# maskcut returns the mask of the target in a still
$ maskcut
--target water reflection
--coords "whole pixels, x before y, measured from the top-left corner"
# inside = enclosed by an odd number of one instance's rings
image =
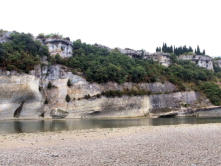
[[[19,133],[22,133],[23,132],[22,127],[23,129],[22,125],[23,126],[21,122],[19,121],[15,121],[13,125],[14,126],[14,130]]]
[[[104,128],[118,128],[134,126],[150,126],[167,125],[188,124],[192,124],[215,123],[221,123],[221,118],[199,118],[189,117],[185,117],[183,118],[166,118],[150,119],[146,118],[134,119],[83,119],[85,120],[80,119],[76,119],[56,120],[6,120],[0,121],[0,134],[7,133],[21,133],[26,132],[24,133],[36,132],[55,131],[70,130],[81,129]]]

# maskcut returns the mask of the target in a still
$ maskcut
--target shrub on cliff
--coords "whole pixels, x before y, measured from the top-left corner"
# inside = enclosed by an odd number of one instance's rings
[[[40,63],[40,57],[49,55],[47,47],[42,45],[39,41],[35,41],[32,35],[31,34],[27,34],[15,32],[13,32],[10,36],[8,41],[4,43],[0,43],[0,67],[5,69],[8,70],[15,70],[25,72],[27,73],[35,67],[33,66]]]
[[[137,96],[150,95],[151,93],[150,91],[142,90],[143,89],[137,90],[132,89],[130,90],[121,90],[123,91],[117,90],[111,90],[102,92],[101,95],[107,97],[115,97],[130,96]]]
[[[210,82],[204,82],[206,83],[201,83],[200,88],[200,89],[210,100],[212,104],[217,105],[221,105],[221,90],[217,84]]]
[[[67,103],[68,101],[68,104],[71,100],[70,96],[67,94],[65,99]]]
[[[47,86],[47,89],[52,89],[53,87],[52,83],[50,81]]]
[[[67,84],[68,87],[71,87],[72,85],[72,83],[70,79],[68,79]]]
[[[213,80],[214,78],[214,74],[213,72],[203,68],[199,67],[196,65],[188,61],[180,61],[176,64],[172,65],[168,68],[166,69],[166,73],[175,77],[182,80],[183,81],[188,82],[205,81]]]
[[[90,99],[92,97],[88,94],[84,96],[84,99]]]
[[[80,69],[85,76],[88,81],[93,82],[104,83],[110,81],[121,83],[128,81],[129,82],[153,82],[158,81],[163,79],[163,73],[164,67],[152,61],[142,60],[131,58],[127,56],[122,54],[118,51],[115,50],[111,51],[105,48],[101,48],[97,46],[84,43],[78,40],[73,43],[73,55],[75,56],[62,60],[64,61],[57,61],[57,63],[62,64],[75,69]]]

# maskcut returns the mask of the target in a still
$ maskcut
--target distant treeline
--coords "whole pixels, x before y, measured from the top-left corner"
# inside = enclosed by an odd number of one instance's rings
[[[186,45],[184,46],[177,47],[170,45],[172,46],[167,46],[166,42],[165,44],[164,42],[162,47],[158,47],[156,48],[156,52],[172,53],[179,56],[180,55],[188,53],[195,53],[197,55],[205,55],[206,53],[204,49],[201,53],[200,47],[198,45],[197,47],[193,52],[193,50],[191,46],[187,47]]]

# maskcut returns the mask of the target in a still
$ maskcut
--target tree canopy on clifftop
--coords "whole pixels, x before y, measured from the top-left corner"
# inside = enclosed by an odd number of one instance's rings
[[[8,70],[15,70],[24,72],[28,72],[33,69],[35,64],[40,64],[40,57],[44,56],[48,56],[49,54],[47,47],[42,45],[39,41],[34,40],[33,36],[31,34],[27,34],[15,32],[13,32],[7,40],[7,42],[1,43],[0,44],[0,67],[5,69]]]
[[[195,48],[195,52],[190,45],[188,48],[186,45],[178,47],[172,46],[173,45],[169,46],[165,43],[163,43],[162,49],[161,47],[157,47],[156,49],[156,53],[157,52],[172,53],[178,56],[184,54],[191,54],[195,53],[197,55],[204,55],[206,54],[205,51],[204,49],[201,53],[201,50],[199,46],[198,45],[196,50]]]

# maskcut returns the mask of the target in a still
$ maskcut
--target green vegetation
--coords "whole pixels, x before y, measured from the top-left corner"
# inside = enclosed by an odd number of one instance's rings
[[[171,46],[167,46],[166,42],[165,44],[164,42],[162,48],[161,47],[157,47],[156,50],[156,52],[162,52],[167,53],[174,54],[178,56],[184,54],[193,54],[193,50],[192,47],[183,46],[177,47],[174,46],[174,48],[171,44]],[[198,45],[196,50],[195,48],[194,54],[195,53],[197,55],[204,55],[206,54],[204,49],[201,53],[200,47]]]
[[[195,54],[198,55],[205,55],[205,51],[204,49],[202,53],[199,46],[198,45],[196,50],[195,48]]]
[[[74,56],[67,59],[62,59],[56,56],[52,61],[55,63],[59,63],[67,66],[82,72],[88,81],[93,82],[104,83],[110,81],[121,83],[128,81],[131,82],[153,82],[163,80],[163,75],[165,68],[157,63],[155,62],[137,59],[134,59],[122,54],[115,50],[110,52],[106,49],[97,47],[93,45],[89,45],[82,42],[78,40],[74,44]]]
[[[2,43],[0,43],[0,67],[7,70],[15,70],[21,72],[25,72],[27,73],[34,68],[34,65],[40,64],[40,58],[43,56],[49,56],[48,49],[39,42],[34,40],[32,35],[31,34],[27,34],[15,32],[13,32],[10,36],[8,42]]]
[[[210,100],[214,105],[221,105],[221,90],[218,85],[212,82],[203,82],[205,83],[201,83],[200,88],[200,89]]]
[[[53,38],[56,39],[62,39],[63,37],[63,36],[57,33],[53,33],[45,35],[46,34],[41,33],[36,37],[39,39]]]
[[[182,84],[182,82],[193,82],[206,81],[213,80],[215,76],[213,72],[207,70],[199,67],[191,62],[185,61],[178,61],[176,56],[173,54],[171,54],[171,58],[173,62],[171,66],[167,68],[155,62],[151,61],[134,58],[131,58],[118,52],[117,50],[109,51],[104,48],[100,48],[96,46],[83,43],[79,40],[74,42],[74,56],[67,59],[61,59],[58,54],[54,59],[53,62],[63,64],[76,70],[81,71],[88,81],[93,82],[104,83],[110,81],[121,83],[126,82],[136,82],[134,83],[143,82],[153,82],[160,81],[162,82],[167,80],[174,83],[184,90],[186,88]]]
[[[188,82],[194,82],[196,83],[200,81],[205,81],[214,80],[215,78],[214,74],[213,72],[208,70],[204,68],[202,68],[194,64],[189,61],[178,61],[177,63],[172,65],[168,68],[167,67],[166,72],[168,75],[169,79],[175,78],[173,79],[175,79],[179,78],[181,81]]]
[[[101,95],[103,96],[110,97],[115,97],[130,96],[138,96],[149,95],[152,93],[149,91],[141,90],[137,90],[131,89],[133,90],[122,90],[124,91],[116,90],[111,90],[103,92],[102,93]]]
[[[214,69],[215,75],[219,78],[221,78],[221,69],[218,64],[218,60],[221,60],[221,58],[219,57],[215,58],[214,57],[214,62],[212,63],[214,63],[213,67],[214,65]]]
[[[197,89],[198,84],[201,82],[211,81],[215,81],[215,73],[213,72],[200,67],[194,64],[189,61],[175,61],[177,62],[167,68],[165,72],[169,81],[177,86],[179,90],[183,91],[187,89]],[[185,84],[188,84],[191,83],[194,85],[190,87],[186,87]]]

